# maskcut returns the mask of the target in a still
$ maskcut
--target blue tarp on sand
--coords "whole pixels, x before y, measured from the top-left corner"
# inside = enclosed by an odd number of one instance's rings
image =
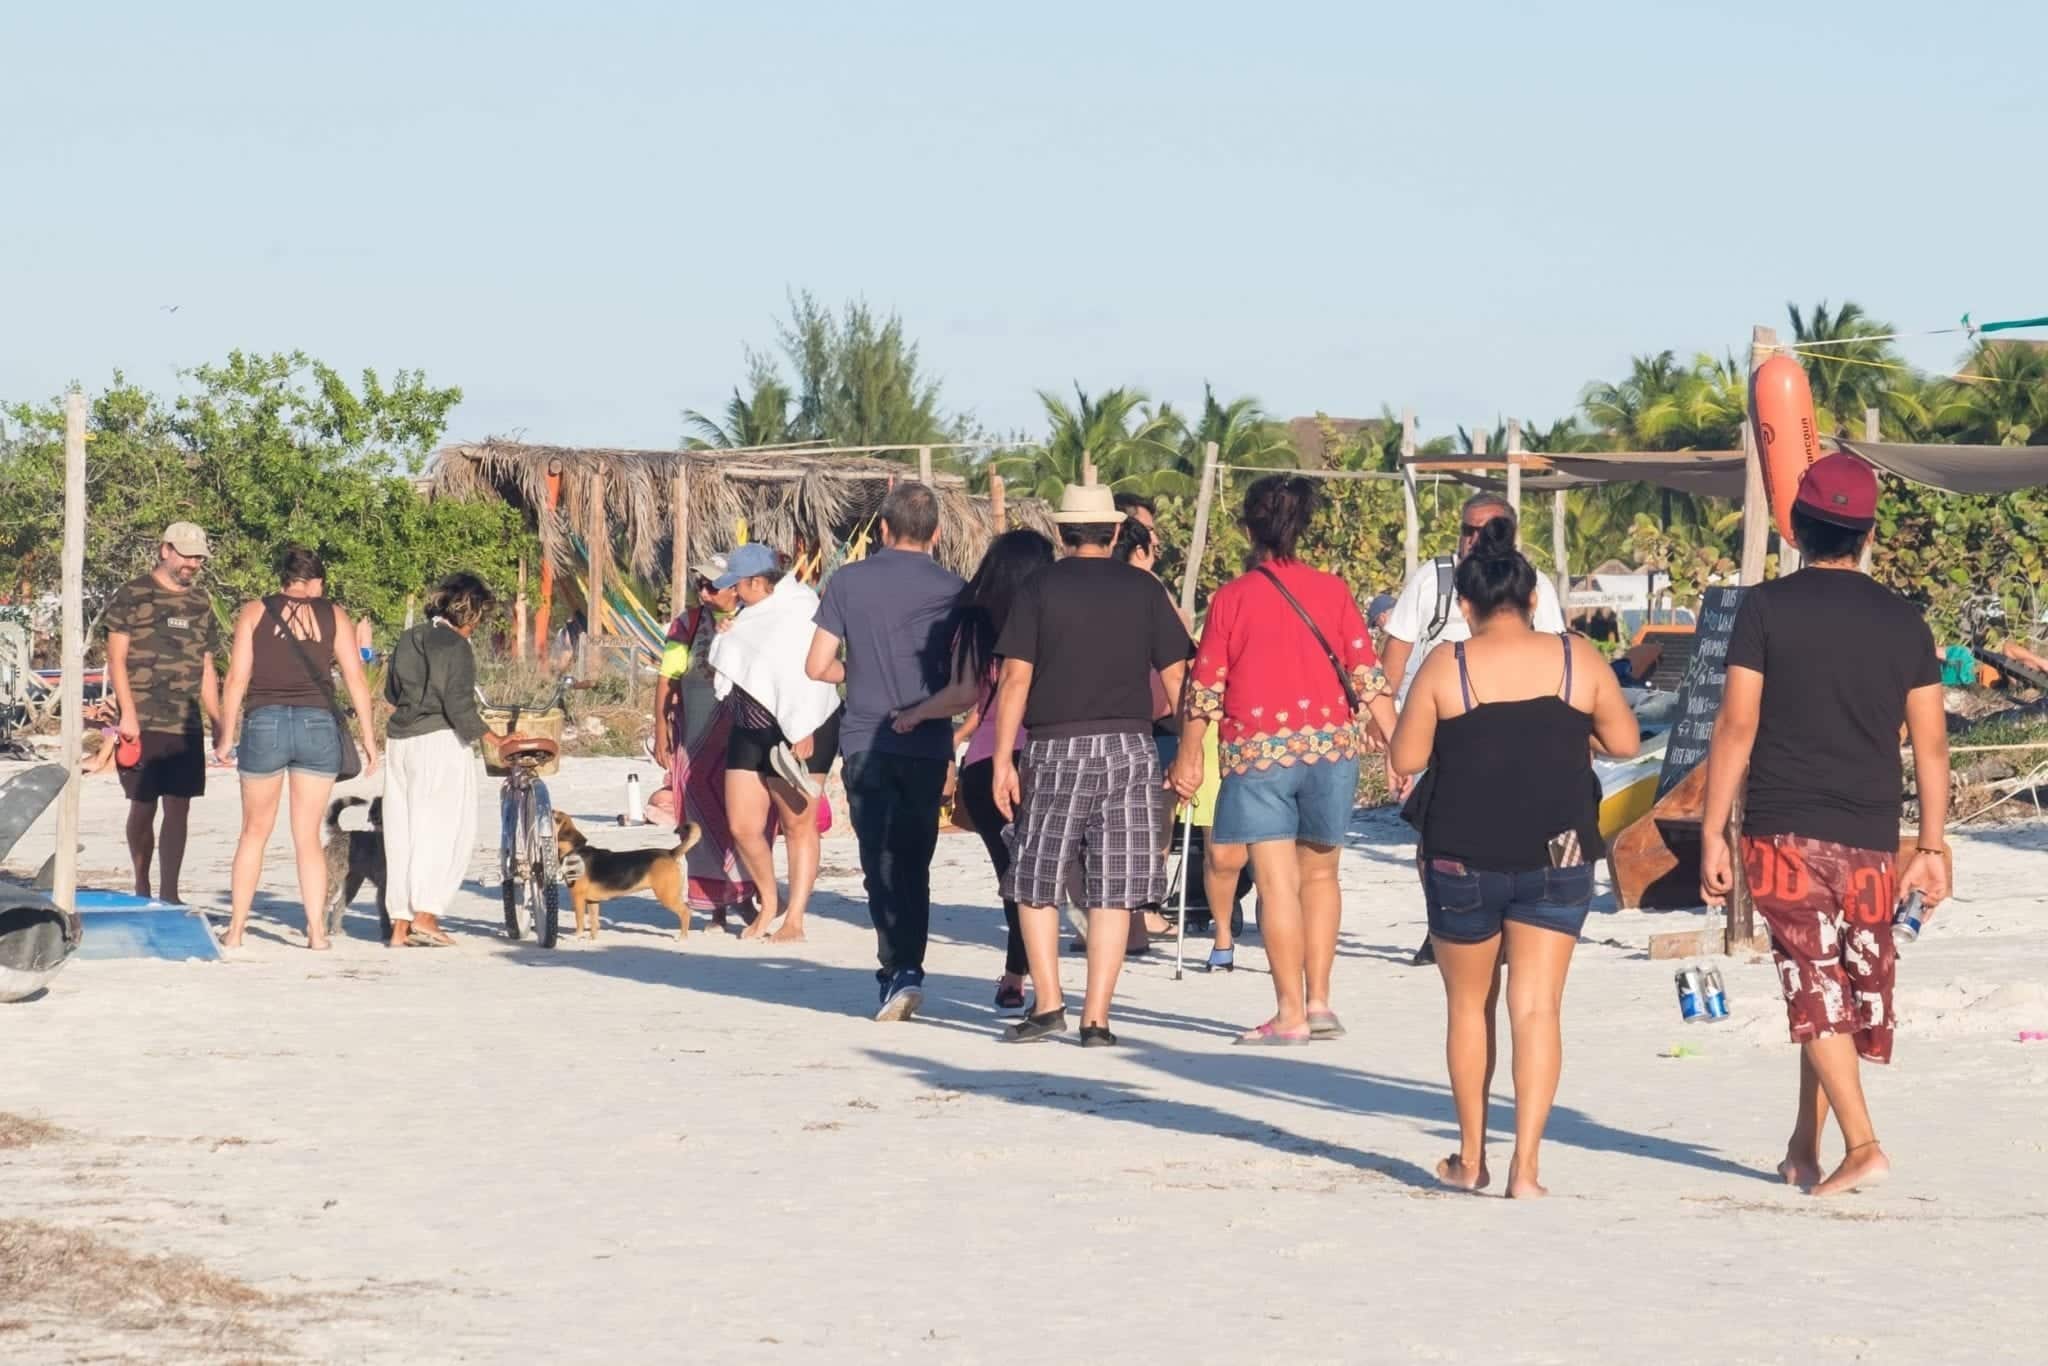
[[[75,900],[84,930],[77,956],[82,959],[153,958],[174,961],[220,959],[219,949],[205,918],[185,906],[122,893],[80,889]]]

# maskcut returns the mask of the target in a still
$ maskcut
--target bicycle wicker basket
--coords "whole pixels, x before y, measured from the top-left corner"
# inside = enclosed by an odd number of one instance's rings
[[[479,711],[489,733],[498,736],[509,735],[516,713],[518,734],[544,737],[560,744],[564,733],[565,711],[561,708],[539,709],[481,706]],[[486,771],[492,777],[504,777],[509,770],[492,759],[490,750],[485,750]],[[559,770],[559,756],[534,767],[533,772],[539,776],[551,776]]]

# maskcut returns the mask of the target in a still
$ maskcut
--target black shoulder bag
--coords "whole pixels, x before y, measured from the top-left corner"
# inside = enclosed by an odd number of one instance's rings
[[[1254,568],[1272,584],[1307,627],[1325,654],[1336,675],[1352,715],[1356,714],[1363,704],[1338,656],[1318,626],[1277,575],[1263,564]]]
[[[266,618],[273,623],[291,645],[324,697],[337,725],[340,750],[340,764],[336,782],[347,781],[361,775],[363,768],[361,752],[355,743],[346,718],[335,701],[329,678],[322,674],[304,648],[304,642],[296,635],[266,597],[263,603]],[[332,637],[335,617],[329,617],[328,632]],[[330,651],[335,647],[335,640],[328,639]]]

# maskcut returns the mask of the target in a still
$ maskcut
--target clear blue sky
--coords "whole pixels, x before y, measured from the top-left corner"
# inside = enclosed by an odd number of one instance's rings
[[[1740,348],[1753,322],[1782,324],[1784,301],[1853,298],[1905,328],[2048,310],[2037,228],[2048,216],[2048,110],[2039,93],[2048,6],[2020,2],[1318,4],[558,3],[103,3],[8,5],[0,21],[0,398],[47,398],[72,378],[102,385],[116,367],[154,387],[231,349],[302,349],[345,369],[415,367],[466,392],[451,434],[512,433],[563,443],[674,445],[683,407],[717,408],[794,287],[900,311],[949,402],[995,429],[1040,426],[1035,388],[1132,384],[1187,406],[1206,379],[1284,415],[1416,406],[1426,435],[1508,414],[1548,421],[1638,351]],[[1957,338],[1911,346],[1915,361],[1947,369]]]

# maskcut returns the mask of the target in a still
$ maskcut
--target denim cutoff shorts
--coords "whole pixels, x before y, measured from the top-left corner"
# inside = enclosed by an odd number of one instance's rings
[[[1509,872],[1480,869],[1450,858],[1431,858],[1425,862],[1423,880],[1430,933],[1452,943],[1481,943],[1502,933],[1504,922],[1513,921],[1578,937],[1589,912],[1593,880],[1592,864]]]
[[[1212,843],[1231,844],[1292,840],[1335,846],[1343,845],[1355,805],[1359,776],[1357,758],[1289,764],[1222,775],[1209,839]]]
[[[329,777],[338,775],[341,764],[341,740],[335,715],[328,708],[290,705],[268,705],[255,708],[245,718],[238,745],[237,768],[243,776],[268,777],[285,770]]]

